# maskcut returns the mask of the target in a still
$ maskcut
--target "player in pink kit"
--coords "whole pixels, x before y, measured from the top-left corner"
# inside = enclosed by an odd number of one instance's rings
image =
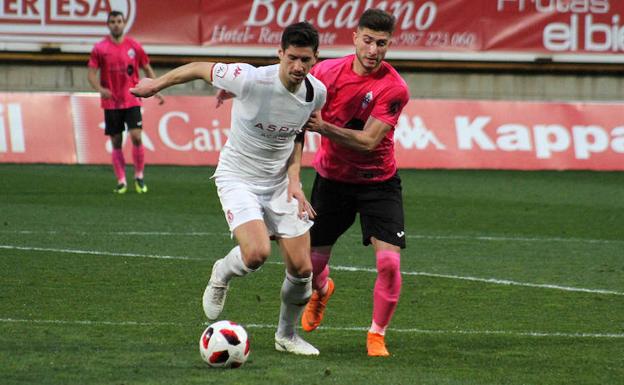
[[[118,183],[113,192],[120,194],[126,193],[127,185],[125,173],[125,162],[122,150],[123,134],[127,125],[133,145],[132,152],[135,174],[135,188],[138,193],[147,193],[147,187],[143,179],[144,163],[144,149],[141,136],[142,122],[141,109],[141,100],[128,91],[139,82],[139,68],[143,69],[147,77],[155,78],[155,74],[149,63],[149,58],[139,43],[124,34],[125,22],[123,14],[117,11],[113,11],[108,14],[107,23],[110,34],[94,46],[88,64],[88,80],[90,84],[101,96],[101,106],[104,110],[105,122],[105,134],[110,136],[113,148],[112,155],[112,164]],[[161,104],[165,101],[158,95]],[[100,72],[99,81],[97,76],[98,68]]]
[[[317,173],[312,192],[311,202],[317,214],[311,233],[314,293],[306,308],[302,318],[302,326],[305,331],[312,331],[320,325],[327,302],[334,291],[334,283],[329,277],[328,263],[334,243],[354,222],[359,212],[364,245],[373,244],[378,272],[373,295],[373,320],[367,336],[368,356],[389,356],[383,336],[396,308],[401,288],[400,252],[405,246],[405,239],[401,184],[394,155],[394,129],[403,108],[409,100],[408,86],[396,71],[383,60],[390,44],[395,21],[392,15],[377,9],[369,9],[363,13],[353,37],[356,50],[355,54],[343,58],[326,60],[316,65],[310,72],[327,86],[327,101],[321,112],[313,114],[305,128],[322,134],[321,146],[313,162]]]

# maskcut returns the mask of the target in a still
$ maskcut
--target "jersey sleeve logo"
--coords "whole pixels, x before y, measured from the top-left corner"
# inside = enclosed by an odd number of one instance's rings
[[[234,71],[233,75],[233,79],[237,79],[235,78],[237,77],[241,74],[242,70],[240,67],[240,66],[237,65]]]
[[[219,64],[215,64],[213,71],[215,77],[224,78],[228,70],[228,66],[227,65],[222,63],[217,63]]]

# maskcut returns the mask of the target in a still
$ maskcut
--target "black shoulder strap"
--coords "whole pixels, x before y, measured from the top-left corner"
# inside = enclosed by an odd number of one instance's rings
[[[304,80],[306,88],[306,102],[312,102],[314,98],[314,88],[307,76],[306,76]]]

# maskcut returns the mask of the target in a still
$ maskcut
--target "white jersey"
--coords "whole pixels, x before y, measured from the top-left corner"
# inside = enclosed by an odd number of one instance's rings
[[[307,87],[304,81],[295,93],[289,92],[278,78],[279,65],[266,66],[257,68],[247,64],[240,63],[228,64],[218,63],[213,66],[212,75],[212,84],[235,95],[231,115],[231,128],[228,140],[221,152],[215,175],[218,178],[243,180],[261,189],[272,189],[285,182],[287,178],[287,163],[294,147],[294,137],[299,133],[313,111],[320,110],[325,102],[327,90],[319,80],[308,74],[307,77],[313,89],[313,97],[310,103],[306,101]]]

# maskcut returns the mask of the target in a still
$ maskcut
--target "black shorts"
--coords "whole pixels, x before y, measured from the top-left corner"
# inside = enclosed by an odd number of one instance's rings
[[[124,132],[126,124],[129,129],[142,128],[142,121],[141,108],[138,106],[125,109],[104,109],[105,121],[105,134],[110,136],[111,135],[118,134]]]
[[[313,186],[311,198],[311,203],[317,214],[310,232],[311,236],[311,243],[313,247],[334,245],[337,240],[354,222],[357,213],[359,213],[362,233],[362,241],[365,246],[371,243],[370,238],[372,237],[402,248],[406,247],[404,227],[404,219],[401,181],[398,174],[383,182],[368,184],[355,184],[332,181],[317,174]]]

